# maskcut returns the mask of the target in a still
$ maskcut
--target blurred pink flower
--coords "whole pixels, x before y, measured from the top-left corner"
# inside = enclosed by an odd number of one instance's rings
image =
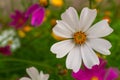
[[[25,13],[19,12],[21,11],[16,10],[15,13],[16,14],[11,14],[10,17],[14,20],[9,24],[12,26],[16,29],[18,29],[24,26],[25,22],[26,23],[28,19],[28,17],[25,17]]]
[[[40,26],[42,24],[45,14],[45,10],[43,6],[42,8],[39,4],[35,4],[31,6],[30,6],[27,11],[25,15],[26,17],[30,17],[28,16],[32,15],[31,18],[31,25],[36,26]]]
[[[119,73],[118,69],[114,68],[110,68],[106,69],[105,66],[107,62],[105,60],[101,59],[100,60],[100,65],[96,65],[91,68],[93,69],[87,69],[84,65],[84,69],[80,69],[77,73],[73,72],[72,74],[73,78],[75,78],[77,80],[115,80],[117,77],[118,79]]]
[[[11,53],[10,46],[6,46],[4,47],[0,47],[0,53],[4,55],[11,55]]]

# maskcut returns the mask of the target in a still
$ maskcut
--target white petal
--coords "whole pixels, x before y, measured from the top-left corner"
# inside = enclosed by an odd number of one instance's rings
[[[9,40],[10,41],[13,41],[13,36],[7,36],[9,37],[5,38],[6,39],[2,41],[0,45],[3,46],[8,45]]]
[[[87,37],[91,38],[95,38],[102,37],[106,36],[113,32],[113,30],[108,24],[106,20],[103,20],[99,22],[92,26],[86,33],[87,33]]]
[[[99,60],[97,56],[93,50],[88,46],[90,45],[85,44],[83,45],[81,45],[81,50],[83,62],[86,67],[90,69],[93,67],[91,66],[98,65],[99,65]]]
[[[61,16],[62,20],[66,22],[70,27],[71,25],[71,29],[72,27],[75,31],[78,30],[79,22],[78,14],[77,14],[76,10],[72,7],[69,8],[65,11],[67,12],[64,12]]]
[[[96,39],[92,38],[94,39],[89,39],[88,42],[89,45],[95,50],[105,55],[109,55],[110,53],[109,49],[112,47],[111,43],[108,41],[104,39],[99,38],[97,39]]]
[[[49,78],[49,74],[45,74],[42,80],[48,80]]]
[[[73,33],[69,28],[69,26],[62,21],[57,21],[57,25],[53,28],[53,32],[57,35],[61,37],[68,38],[72,38],[73,37]]]
[[[8,30],[6,30],[2,32],[2,37],[3,35],[5,39],[6,38],[10,36],[12,36],[12,37],[16,35],[14,30],[12,29]]]
[[[39,76],[39,74],[38,70],[34,67],[29,67],[31,68],[27,68],[26,71],[28,74],[32,79],[33,80],[37,80],[37,76]]]
[[[37,80],[48,80],[49,76],[49,74],[44,74],[42,73],[44,72],[40,71],[40,75],[39,75]]]
[[[13,51],[18,48],[20,47],[20,42],[18,38],[14,38],[12,45],[11,43],[11,48]]]
[[[70,31],[73,33],[77,32],[72,28],[74,27],[69,26],[65,21],[61,20],[57,20],[57,22],[56,20],[57,24],[61,24],[61,27],[65,27]]]
[[[3,40],[0,44],[0,46],[4,46],[7,45],[8,41],[9,40]]]
[[[66,62],[66,67],[69,69],[73,69],[74,72],[78,72],[81,66],[82,61],[81,58],[80,45],[76,45],[70,52],[67,57]]]
[[[25,77],[23,77],[18,80],[30,80],[32,79]]]
[[[65,41],[58,42],[53,45],[50,50],[57,55],[57,58],[61,58],[65,56],[74,46],[75,45],[73,41],[71,40],[63,40]]]
[[[87,29],[88,31],[88,29],[91,25],[95,19],[97,14],[97,13],[96,9],[83,8],[82,12],[81,10],[80,20],[80,24],[79,28],[82,29],[82,30],[84,33]]]
[[[15,36],[16,35],[14,30],[12,29],[11,29],[7,31],[7,34],[13,36]]]
[[[40,71],[40,75],[38,76],[38,80],[42,80],[44,76],[43,71]]]
[[[2,41],[3,37],[4,36],[0,36],[0,43]]]

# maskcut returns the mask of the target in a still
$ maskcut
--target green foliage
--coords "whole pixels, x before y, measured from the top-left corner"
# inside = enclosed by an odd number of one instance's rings
[[[0,55],[0,80],[17,80],[22,77],[25,76],[27,76],[26,69],[27,68],[33,66],[37,68],[39,70],[43,70],[44,73],[46,73],[50,74],[50,79],[48,80],[73,80],[73,78],[71,76],[71,70],[67,70],[65,64],[66,57],[65,57],[61,59],[57,59],[55,55],[54,54],[50,52],[50,46],[56,42],[58,42],[51,36],[52,28],[54,26],[49,25],[51,24],[50,21],[52,18],[59,19],[62,12],[64,12],[66,8],[65,4],[63,7],[57,9],[55,8],[50,7],[46,8],[49,9],[51,11],[50,16],[47,17],[47,19],[40,27],[32,29],[33,30],[27,33],[25,38],[20,38],[21,46],[21,47],[14,52],[13,53],[11,56],[6,56]],[[111,53],[112,54],[106,57],[106,58],[108,62],[107,67],[116,67],[120,69],[120,63],[119,65],[120,59],[120,36],[119,38],[120,32],[120,17],[118,14],[119,11],[116,10],[118,10],[115,2],[113,2],[113,0],[110,1],[108,0],[112,7],[106,6],[109,8],[106,8],[100,5],[106,5],[104,4],[106,3],[102,4],[102,3],[97,6],[96,6],[98,10],[100,10],[96,19],[95,22],[100,21],[105,16],[103,12],[108,11],[112,14],[109,16],[111,20],[110,26],[114,29],[114,31],[110,36],[106,37],[112,44]],[[9,18],[5,18],[6,23],[7,23],[11,20]],[[32,3],[27,4],[23,2],[25,6],[25,7]],[[95,2],[95,0],[93,4],[97,4]],[[2,15],[0,12],[0,16]],[[2,20],[0,17],[0,21]],[[66,72],[63,71],[65,70]]]

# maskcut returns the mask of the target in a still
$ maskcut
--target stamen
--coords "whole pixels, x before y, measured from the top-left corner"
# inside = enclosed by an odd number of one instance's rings
[[[86,39],[86,37],[85,33],[80,31],[81,32],[76,32],[74,35],[74,39],[75,43],[80,44],[81,44],[85,43]]]
[[[10,45],[14,43],[12,42],[14,41],[10,40],[7,42],[9,46]]]
[[[99,78],[95,76],[94,76],[90,79],[93,80],[99,80]]]

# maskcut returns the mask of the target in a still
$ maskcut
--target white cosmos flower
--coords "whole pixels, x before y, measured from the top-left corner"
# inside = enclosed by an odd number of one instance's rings
[[[49,76],[49,74],[43,74],[43,72],[41,70],[39,74],[38,70],[34,67],[29,67],[31,68],[27,68],[26,71],[30,77],[31,78],[25,77],[20,78],[20,80],[48,80]]]
[[[1,33],[0,38],[0,46],[3,46],[10,45],[10,46],[13,51],[20,47],[20,42],[18,37],[16,37],[16,34],[14,30],[12,29],[8,29],[10,30],[6,30]]]
[[[62,20],[58,20],[56,25],[53,29],[53,32],[57,35],[61,37],[67,38],[64,40],[56,43],[51,47],[51,51],[55,54],[57,58],[61,58],[67,55],[66,63],[66,67],[69,69],[71,69],[75,72],[76,72],[80,69],[82,61],[87,68],[91,69],[93,67],[91,66],[97,65],[99,64],[99,60],[97,56],[94,51],[94,50],[100,53],[105,55],[109,55],[110,53],[109,49],[111,48],[111,43],[108,41],[102,38],[103,37],[109,35],[113,30],[108,24],[106,20],[103,20],[97,23],[92,26],[91,26],[93,21],[94,21],[97,14],[97,13],[96,9],[91,10],[93,9],[83,8],[83,10],[81,12],[80,18],[79,18],[77,13],[75,9],[73,7],[69,7],[61,16]]]

